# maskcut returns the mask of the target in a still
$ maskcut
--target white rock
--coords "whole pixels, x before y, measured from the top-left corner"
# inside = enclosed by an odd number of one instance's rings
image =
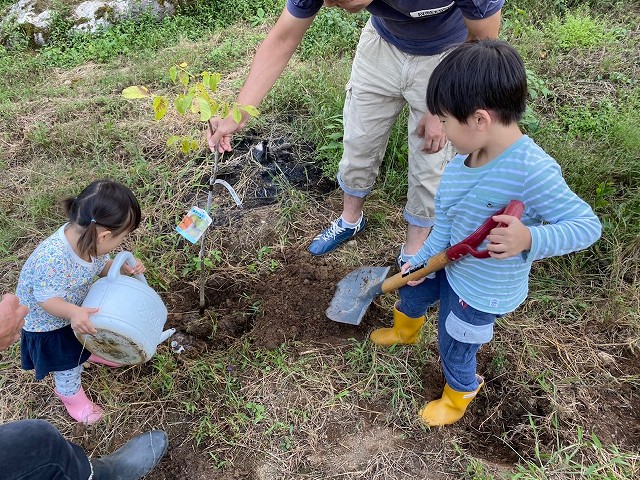
[[[111,0],[107,1],[93,0],[88,0],[80,3],[74,8],[71,18],[74,25],[73,29],[82,32],[94,33],[105,29],[124,19],[134,18],[144,13],[148,13],[158,18],[175,14],[175,4],[161,0]],[[19,0],[9,8],[7,16],[1,23],[11,22],[28,32],[32,32],[34,43],[39,46],[44,45],[48,39],[51,20],[53,16],[52,10],[42,6],[42,0]]]

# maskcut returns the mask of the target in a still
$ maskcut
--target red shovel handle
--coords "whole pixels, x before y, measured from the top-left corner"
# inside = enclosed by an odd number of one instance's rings
[[[488,258],[490,255],[487,249],[479,251],[474,248],[482,243],[493,228],[506,225],[501,223],[499,224],[490,217],[475,231],[464,240],[452,246],[446,250],[446,255],[449,260],[454,261],[468,254],[478,258]],[[503,214],[521,218],[524,210],[524,204],[520,201],[516,200],[512,200],[502,209],[493,215],[499,215]]]
[[[492,218],[493,216],[503,214],[509,215],[521,218],[524,208],[524,204],[517,200],[512,200],[504,208],[497,212],[488,219],[474,232],[462,241],[435,255],[428,260],[426,264],[410,269],[404,273],[400,273],[386,280],[383,285],[383,292],[391,291],[391,289],[396,289],[405,284],[411,280],[417,280],[444,267],[450,262],[455,261],[468,254],[478,258],[487,258],[490,256],[488,250],[479,251],[474,248],[482,243],[493,228],[504,225],[496,223]]]

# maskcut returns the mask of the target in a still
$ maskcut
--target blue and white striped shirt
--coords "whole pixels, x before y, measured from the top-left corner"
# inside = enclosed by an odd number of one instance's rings
[[[561,255],[587,248],[601,236],[601,224],[589,205],[572,192],[564,180],[558,163],[528,136],[524,135],[498,157],[482,167],[472,168],[465,166],[466,156],[457,155],[446,168],[435,198],[436,218],[434,227],[421,250],[408,261],[413,266],[421,265],[430,257],[463,240],[511,200],[520,200],[526,205],[521,220],[529,229],[532,237],[531,250],[507,259],[478,259],[469,255],[446,266],[448,281],[458,296],[474,308],[489,313],[502,314],[515,310],[527,297],[529,271],[534,260]],[[479,248],[486,248],[486,239]]]

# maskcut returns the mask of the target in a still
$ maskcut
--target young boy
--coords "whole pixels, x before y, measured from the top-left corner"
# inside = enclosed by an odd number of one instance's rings
[[[503,41],[485,40],[460,45],[447,55],[434,71],[428,85],[427,105],[430,112],[439,116],[448,138],[458,153],[446,168],[436,195],[436,220],[433,230],[420,251],[402,266],[402,272],[422,264],[431,256],[464,239],[487,219],[513,199],[523,201],[525,209],[521,219],[507,215],[494,215],[493,219],[507,226],[491,230],[483,247],[490,251],[490,258],[483,259],[467,256],[447,266],[432,278],[410,283],[399,291],[400,300],[394,307],[394,326],[373,331],[370,338],[376,344],[385,346],[397,343],[415,343],[428,306],[440,301],[438,327],[439,350],[446,383],[442,397],[426,404],[419,412],[420,419],[429,426],[444,425],[458,421],[483,384],[483,378],[476,374],[476,354],[481,345],[492,339],[494,319],[517,308],[527,297],[529,271],[534,260],[568,253],[587,248],[600,237],[601,224],[589,206],[572,192],[563,179],[559,165],[519,129],[518,123],[525,110],[527,87],[525,67],[516,50]]]

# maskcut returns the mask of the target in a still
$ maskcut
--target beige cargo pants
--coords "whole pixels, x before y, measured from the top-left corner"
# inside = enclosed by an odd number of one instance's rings
[[[338,182],[345,193],[361,198],[369,194],[373,187],[385,154],[391,130],[404,105],[408,104],[410,108],[408,124],[408,190],[404,216],[408,223],[420,227],[431,227],[434,222],[434,197],[445,165],[453,157],[455,152],[449,143],[440,151],[435,154],[425,154],[421,149],[425,140],[417,134],[418,123],[426,111],[426,91],[429,77],[443,55],[417,56],[404,53],[380,37],[369,21],[361,34],[352,67],[351,76],[346,88],[346,97],[343,111],[344,129],[344,153],[339,165]]]

